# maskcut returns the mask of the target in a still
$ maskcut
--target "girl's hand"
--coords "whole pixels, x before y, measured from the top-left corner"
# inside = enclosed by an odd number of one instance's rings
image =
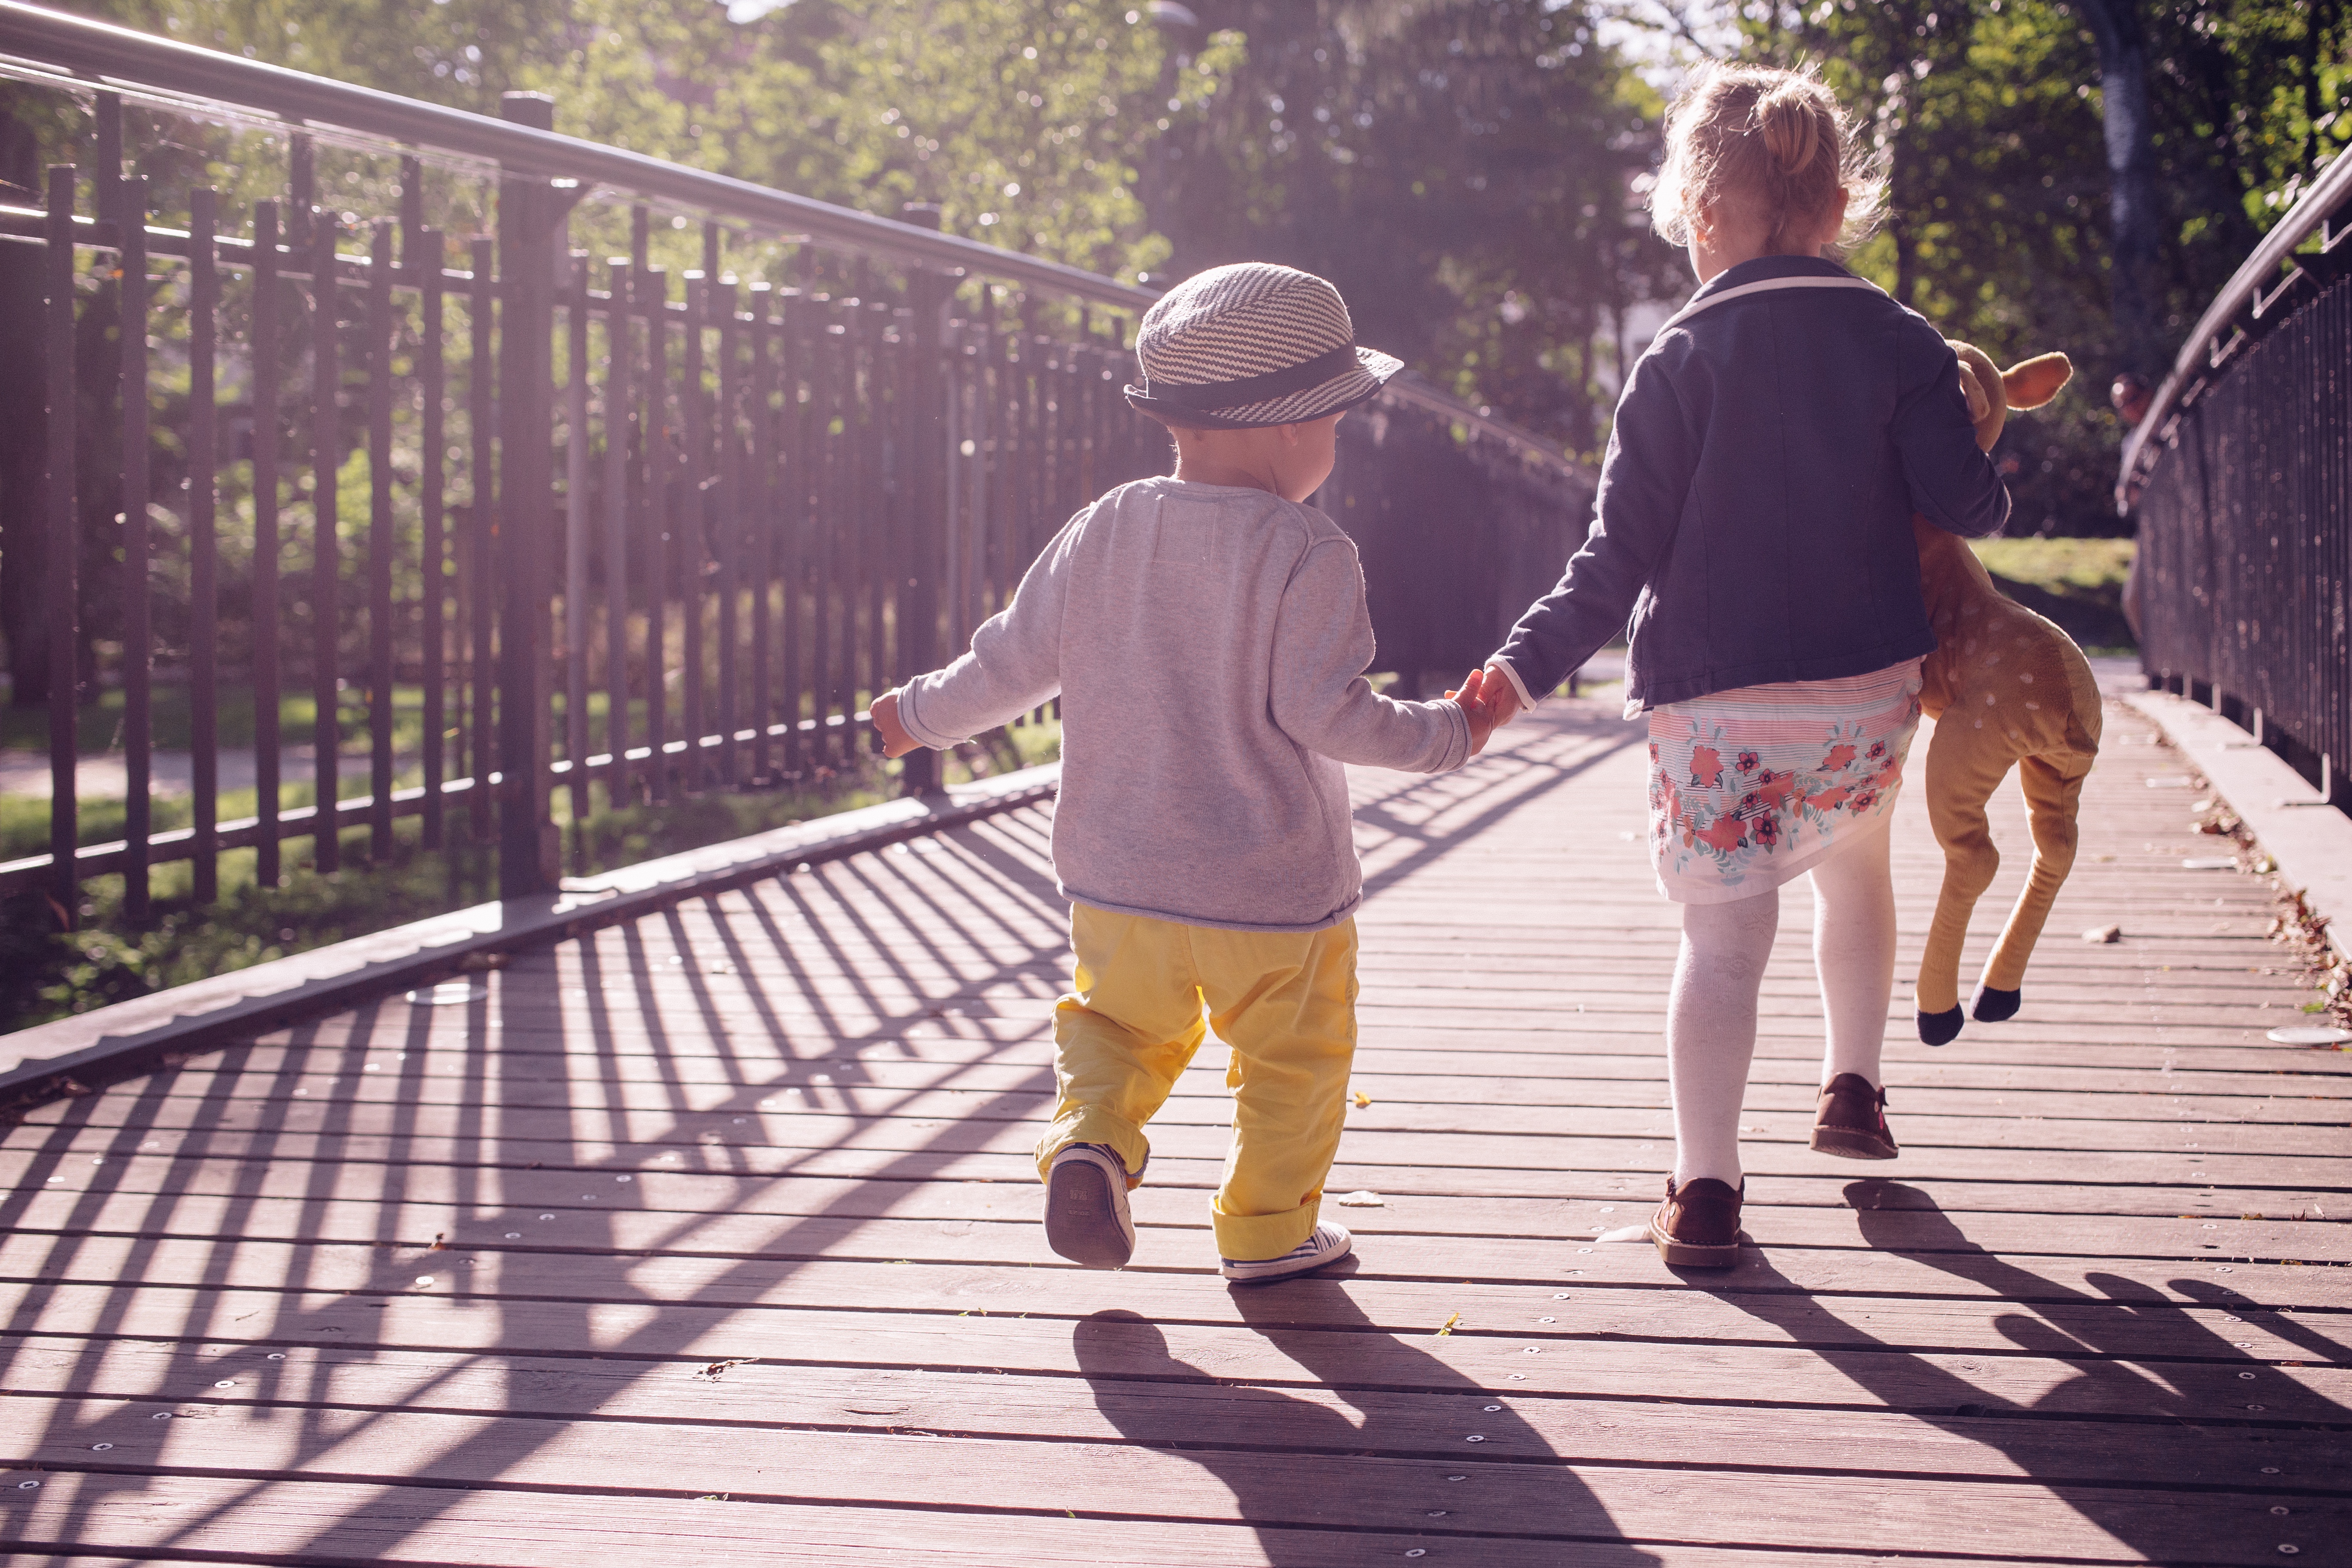
[[[1494,727],[1498,729],[1507,725],[1520,710],[1516,686],[1498,665],[1491,661],[1483,668],[1484,680],[1482,693],[1485,703],[1492,716]]]
[[[874,700],[869,708],[869,719],[884,756],[892,759],[901,757],[919,749],[919,744],[906,730],[898,716],[899,693],[893,689]]]

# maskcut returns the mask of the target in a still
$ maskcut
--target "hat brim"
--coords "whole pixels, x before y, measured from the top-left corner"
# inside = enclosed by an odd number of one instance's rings
[[[1401,360],[1371,349],[1358,347],[1356,366],[1312,387],[1275,399],[1233,407],[1203,410],[1150,395],[1131,385],[1122,388],[1127,400],[1136,410],[1169,426],[1200,429],[1250,429],[1307,422],[1349,410],[1372,399],[1402,366]]]

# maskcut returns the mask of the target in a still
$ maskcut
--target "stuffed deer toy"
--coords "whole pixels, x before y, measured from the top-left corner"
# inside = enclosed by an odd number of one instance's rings
[[[2057,626],[2002,595],[1966,542],[1914,517],[1924,595],[1938,645],[1923,665],[1922,708],[1936,723],[1926,763],[1926,795],[1933,829],[1946,857],[1946,870],[1915,990],[1920,1039],[1937,1047],[1958,1037],[1964,1022],[1958,989],[1959,958],[1974,907],[1995,876],[2000,859],[1989,830],[1985,805],[2011,767],[2016,766],[2029,810],[2033,855],[2028,880],[1979,981],[1971,1012],[1979,1022],[2006,1021],[2019,1011],[2024,970],[2076,851],[2079,795],[2097,752],[2102,726],[2100,699],[2085,657]],[[1979,445],[1990,451],[2011,409],[2029,410],[2046,404],[2071,377],[2071,365],[2063,354],[2043,354],[2002,373],[1971,345],[1954,342]]]

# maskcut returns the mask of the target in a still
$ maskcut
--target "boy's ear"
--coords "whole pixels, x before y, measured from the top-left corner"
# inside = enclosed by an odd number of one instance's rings
[[[2025,361],[2002,373],[2000,379],[2008,405],[2011,409],[2029,410],[2045,405],[2071,378],[2072,363],[2063,353],[2050,353]]]

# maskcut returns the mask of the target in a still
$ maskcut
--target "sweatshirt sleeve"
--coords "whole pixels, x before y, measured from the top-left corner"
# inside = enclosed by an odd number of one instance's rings
[[[970,649],[946,668],[911,679],[901,691],[899,719],[910,736],[924,746],[945,750],[1056,697],[1061,689],[1060,651],[1070,556],[1086,512],[1072,521],[1030,567],[1010,604],[974,632]]]
[[[1591,530],[1555,588],[1527,609],[1495,656],[1524,699],[1533,702],[1550,693],[1614,637],[1622,634],[1640,594],[1679,525],[1697,463],[1697,445],[1689,421],[1654,349],[1637,362],[1618,409],[1604,458]]]
[[[1998,533],[2009,520],[2011,500],[1990,456],[1979,447],[1953,350],[1927,322],[1906,317],[1898,342],[1898,392],[1891,430],[1907,483],[1912,508],[1942,531],[1966,537],[1988,537]]]
[[[1274,640],[1270,709],[1275,723],[1297,744],[1346,763],[1423,773],[1444,772],[1461,767],[1471,755],[1467,717],[1454,701],[1400,702],[1375,692],[1363,676],[1376,653],[1360,566],[1353,542],[1339,536],[1311,542],[1285,589]]]

